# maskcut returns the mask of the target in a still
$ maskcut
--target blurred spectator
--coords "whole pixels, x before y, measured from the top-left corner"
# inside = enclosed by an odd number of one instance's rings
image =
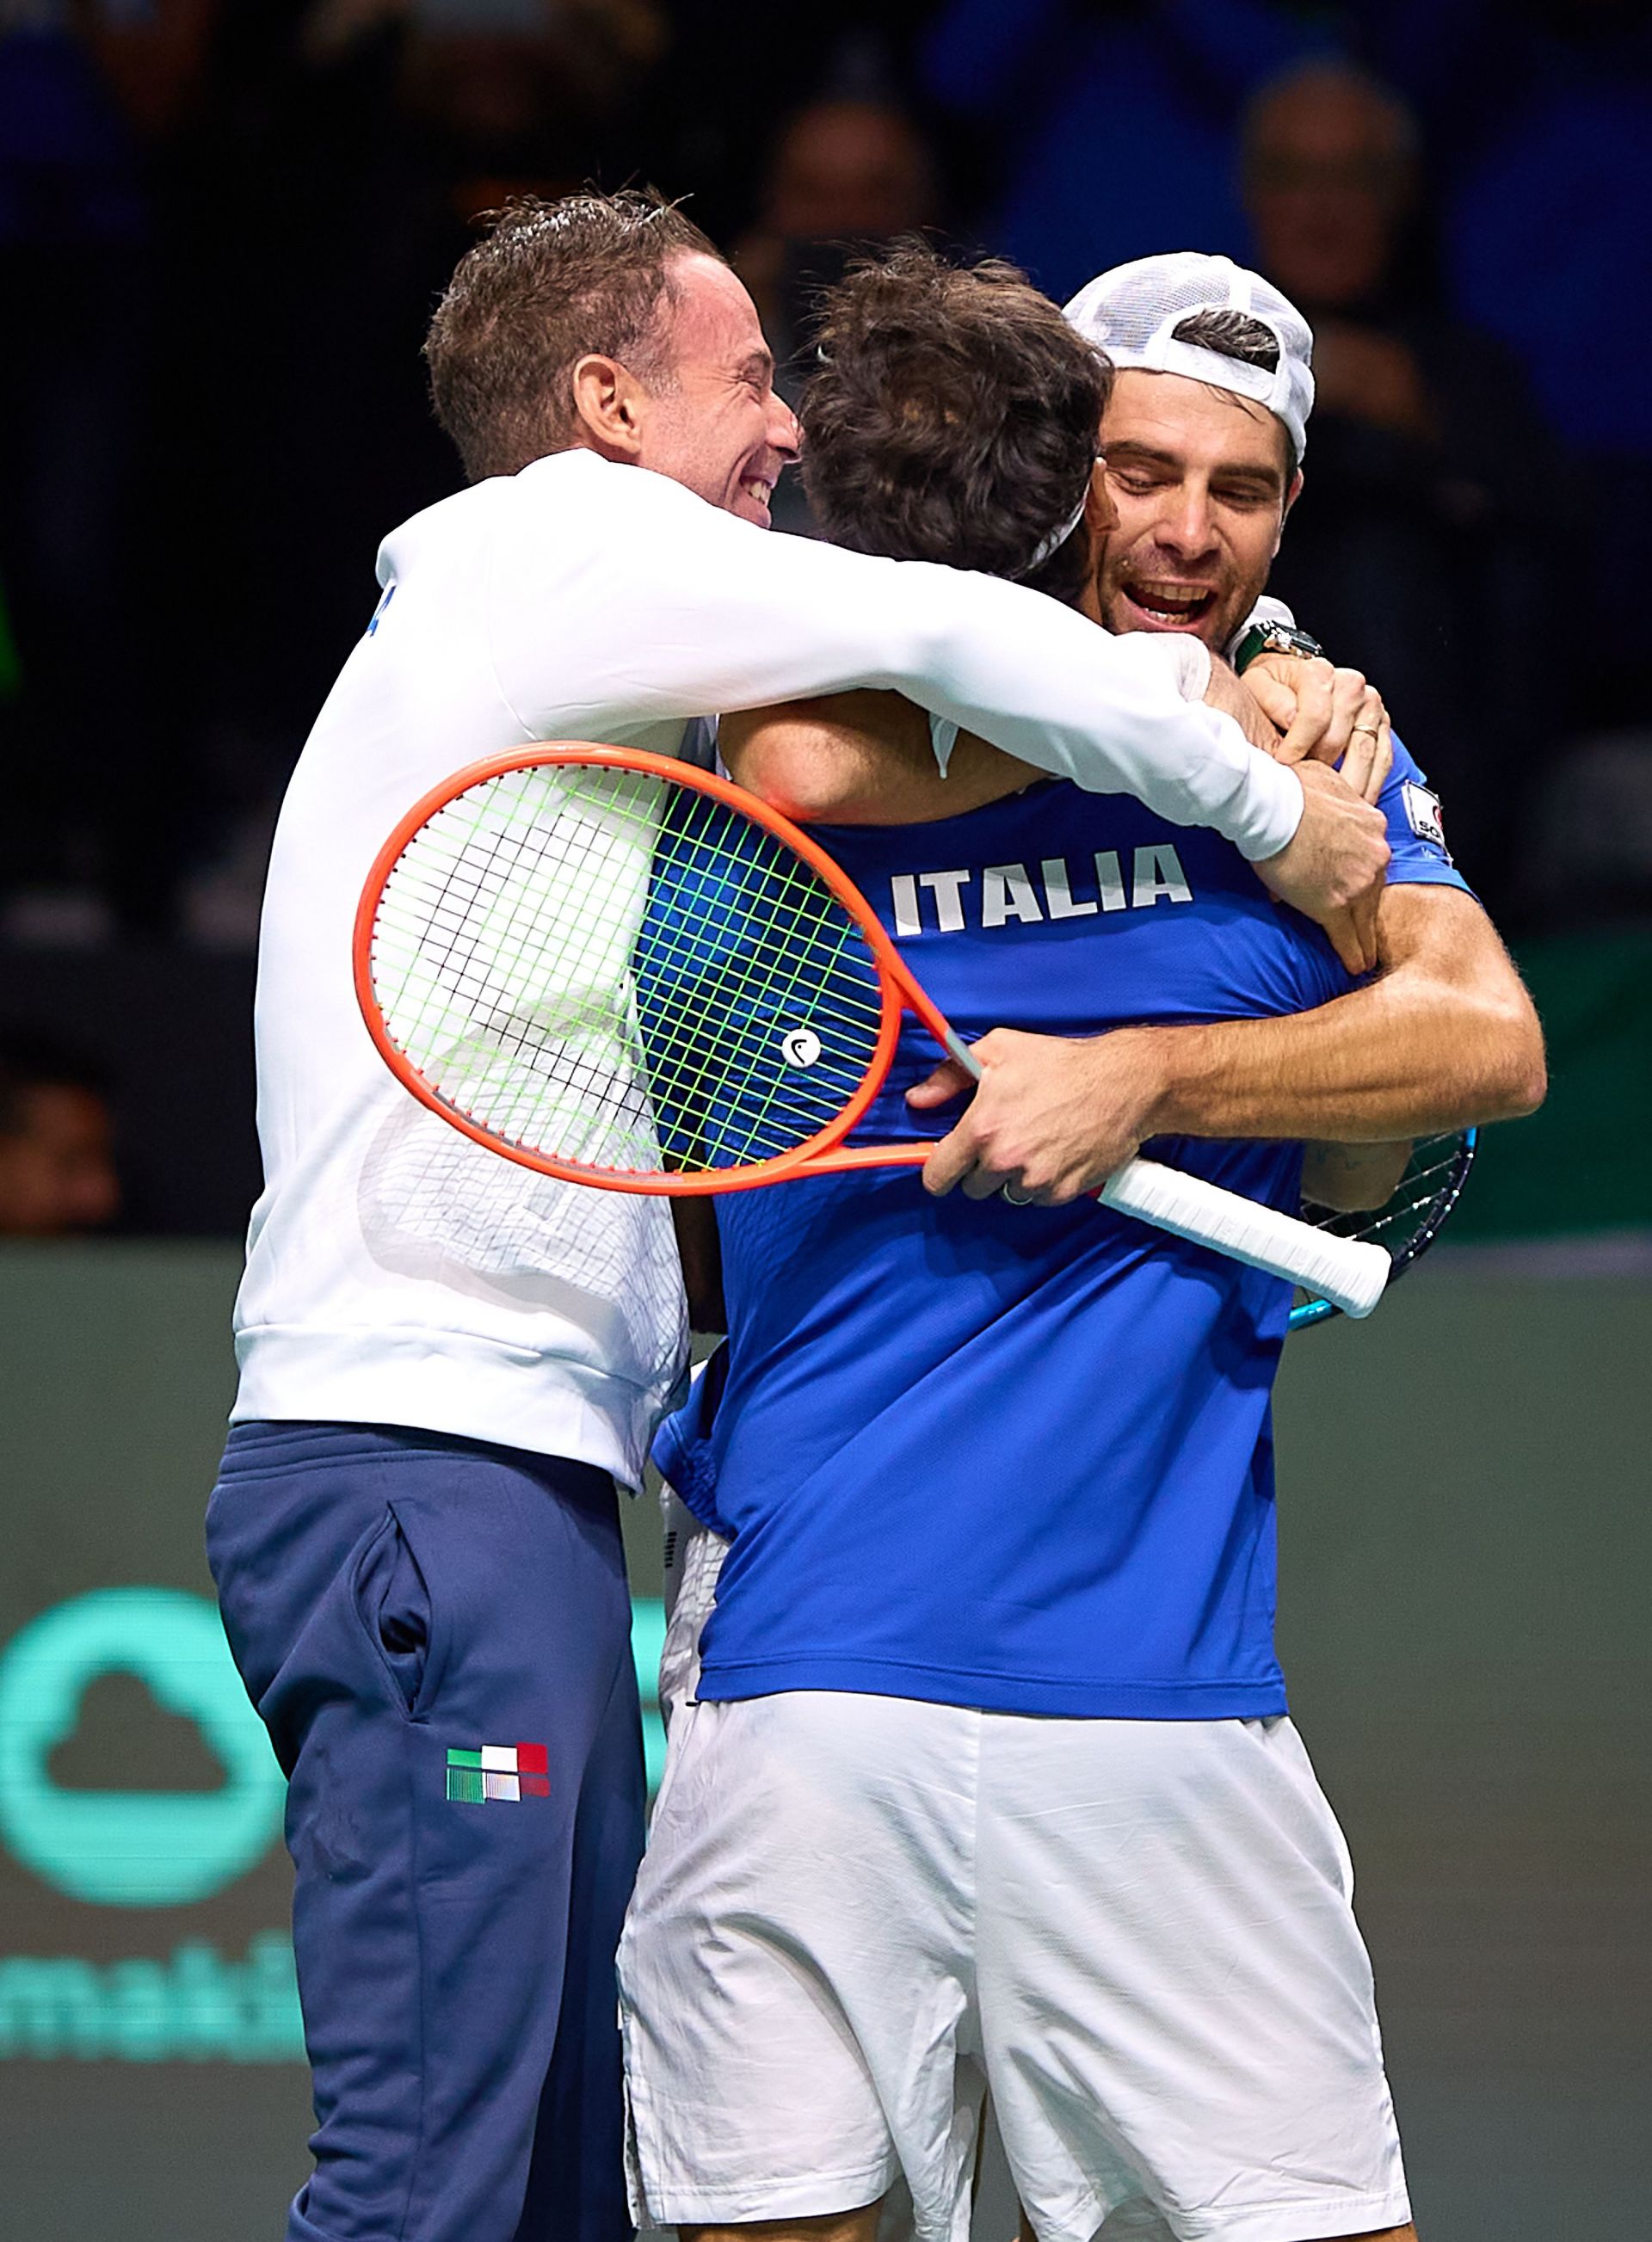
[[[213,624],[201,634],[200,752],[214,813],[191,867],[181,910],[191,938],[219,947],[254,923],[270,817],[316,710],[376,600],[373,555],[390,528],[455,487],[458,470],[430,415],[420,350],[432,302],[468,243],[478,212],[517,192],[561,193],[588,176],[631,171],[670,27],[653,0],[288,0],[286,42],[228,18],[218,67],[218,120],[197,160],[205,192],[185,217],[196,233],[190,257],[213,292],[194,305],[198,387],[218,477],[205,491],[194,541],[207,563],[193,603]],[[244,555],[244,582],[225,587],[224,555]]]
[[[1243,257],[1246,234],[1232,169],[1232,136],[1246,94],[1306,53],[1323,49],[1326,37],[1298,11],[1271,0],[953,0],[941,10],[923,51],[925,89],[944,111],[970,120],[994,142],[999,185],[977,223],[992,248],[1026,268],[1041,288],[1061,301],[1102,268],[1180,246]]]
[[[1243,178],[1257,264],[1306,314],[1315,331],[1316,401],[1304,490],[1273,581],[1337,657],[1364,668],[1380,682],[1405,736],[1441,791],[1458,855],[1496,908],[1508,906],[1519,798],[1537,750],[1552,746],[1545,623],[1552,601],[1553,554],[1566,529],[1566,491],[1556,448],[1511,357],[1494,341],[1432,307],[1413,238],[1420,189],[1416,124],[1404,104],[1352,65],[1323,62],[1302,64],[1258,94],[1245,119]]]
[[[137,131],[147,138],[158,138],[176,129],[201,90],[212,37],[224,0],[70,0],[65,10],[85,40],[115,97]]]
[[[809,104],[784,125],[774,146],[763,185],[757,224],[738,245],[734,260],[756,305],[777,363],[776,387],[795,405],[808,368],[802,364],[818,293],[841,274],[850,254],[932,223],[940,215],[935,161],[913,117],[891,101],[862,97],[825,97]],[[812,534],[800,477],[788,473],[776,491],[772,513],[775,527],[796,533]]]
[[[312,0],[300,28],[300,52],[317,69],[331,68],[388,32],[400,35],[401,105],[406,121],[427,131],[443,152],[455,215],[465,224],[515,192],[561,191],[605,155],[604,135],[632,111],[637,88],[663,56],[668,41],[668,18],[654,0]]]
[[[1580,468],[1590,567],[1611,580],[1637,569],[1639,526],[1652,506],[1652,8],[1648,0],[1342,0],[1339,16],[1367,59],[1408,97],[1422,117],[1435,187],[1445,295],[1459,315],[1501,341],[1520,360],[1541,408]],[[1570,698],[1579,722],[1614,728],[1638,722],[1652,646],[1652,614],[1638,603],[1602,637]]]
[[[865,99],[825,98],[806,107],[783,129],[772,154],[758,225],[741,245],[742,267],[760,303],[773,311],[784,256],[791,247],[841,240],[883,241],[926,224],[937,216],[937,189],[930,153],[912,119],[895,104]]]
[[[672,192],[688,196],[695,221],[719,243],[736,242],[756,223],[772,159],[775,124],[826,97],[912,108],[915,98],[911,48],[935,10],[935,0],[797,0],[778,9],[772,0],[668,0],[675,31],[668,88],[650,117],[644,168]]]
[[[1462,311],[1518,353],[1545,409],[1585,466],[1589,509],[1586,540],[1591,567],[1610,581],[1639,574],[1642,527],[1652,507],[1652,10],[1642,0],[1521,0],[1481,10],[1481,31],[1459,83],[1471,131],[1447,210],[1447,245],[1453,297]],[[1652,661],[1652,621],[1643,602],[1631,602],[1581,687],[1584,720],[1608,725],[1634,722],[1644,714],[1646,665]]]
[[[1434,152],[1451,294],[1458,311],[1501,339],[1521,358],[1547,414],[1567,442],[1583,453],[1652,457],[1652,386],[1643,378],[1652,338],[1652,9],[1646,0],[1345,0],[1372,57],[1421,111]]]
[[[0,1033],[0,1237],[47,1238],[102,1228],[119,1212],[121,1192],[112,1154],[112,1125],[103,1080],[95,1070],[46,1038],[9,1031]]]
[[[68,5],[0,4],[0,295],[6,306],[5,347],[0,353],[0,574],[14,650],[9,691],[0,701],[0,740],[10,776],[10,813],[0,844],[0,889],[27,884],[85,886],[109,873],[111,775],[95,739],[70,799],[52,768],[67,714],[95,705],[79,687],[110,688],[123,666],[129,609],[122,569],[145,371],[144,279],[150,214],[136,150],[120,111],[80,38]],[[87,618],[98,617],[97,646],[87,646]]]

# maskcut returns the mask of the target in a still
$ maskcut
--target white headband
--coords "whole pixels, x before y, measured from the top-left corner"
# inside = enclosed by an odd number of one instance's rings
[[[1068,519],[1043,540],[1029,560],[1020,568],[1014,572],[1011,581],[1021,581],[1034,573],[1064,544],[1079,526],[1088,505],[1093,473],[1093,468],[1087,473],[1084,492],[1077,507]]]

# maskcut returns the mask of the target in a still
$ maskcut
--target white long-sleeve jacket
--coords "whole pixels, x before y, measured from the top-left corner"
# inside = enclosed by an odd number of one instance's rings
[[[1300,786],[1202,701],[1208,657],[1187,637],[1112,637],[1043,596],[984,576],[863,556],[755,529],[662,477],[579,452],[557,454],[438,503],[392,534],[379,554],[379,607],[321,711],[292,781],[275,838],[263,916],[256,1017],[265,1190],[253,1213],[237,1316],[238,1419],[317,1419],[416,1426],[589,1461],[635,1485],[654,1423],[682,1370],[686,1314],[666,1203],[554,1183],[477,1147],[414,1102],[379,1059],[359,1015],[351,976],[352,917],[373,859],[397,819],[425,792],[469,761],[541,738],[581,739],[677,754],[690,718],[854,687],[888,687],[1024,759],[1095,790],[1133,792],[1173,822],[1214,826],[1254,859],[1283,848],[1301,816]]]

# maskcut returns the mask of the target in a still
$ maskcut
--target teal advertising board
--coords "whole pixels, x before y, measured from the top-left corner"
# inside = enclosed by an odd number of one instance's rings
[[[310,2116],[288,1919],[290,1872],[282,1842],[284,1781],[227,1653],[201,1548],[201,1522],[234,1382],[227,1325],[240,1256],[224,1245],[97,1244],[0,1247],[0,1421],[4,1489],[0,1566],[0,2160],[7,2172],[8,2231],[57,2242],[118,2229],[125,2242],[217,2242],[279,2232],[279,2205],[302,2179]],[[650,1695],[661,1630],[655,1523],[634,1506],[628,1536],[639,1590],[635,1641]],[[650,1703],[646,1741],[656,1778],[664,1740]]]

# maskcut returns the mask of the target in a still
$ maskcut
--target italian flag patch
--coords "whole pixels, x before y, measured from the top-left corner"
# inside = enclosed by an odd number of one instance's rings
[[[528,1797],[549,1797],[547,1748],[542,1743],[520,1742],[511,1745],[484,1745],[473,1749],[449,1748],[447,1753],[447,1797],[449,1802],[480,1803],[494,1801],[519,1802]]]

